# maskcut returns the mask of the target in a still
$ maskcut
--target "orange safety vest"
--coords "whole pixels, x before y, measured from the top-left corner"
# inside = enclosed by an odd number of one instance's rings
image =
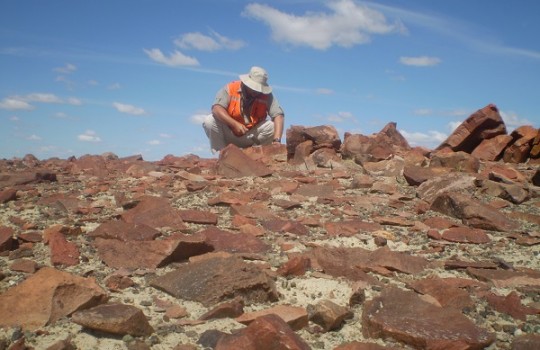
[[[251,128],[260,122],[265,120],[268,112],[268,95],[262,94],[259,95],[252,104],[250,113],[248,114],[249,122],[246,121],[242,113],[241,102],[241,81],[233,81],[227,85],[230,97],[230,101],[227,110],[230,116],[244,125],[249,129]]]

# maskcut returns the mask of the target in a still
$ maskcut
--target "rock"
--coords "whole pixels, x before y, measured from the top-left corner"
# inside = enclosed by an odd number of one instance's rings
[[[218,174],[231,178],[236,178],[248,176],[261,177],[272,175],[272,171],[262,163],[253,160],[239,149],[238,147],[232,144],[230,144],[222,149],[220,153],[217,165],[217,170]]]
[[[539,128],[535,137],[532,143],[530,154],[530,158],[533,159],[535,159],[540,158],[540,128]]]
[[[302,329],[308,325],[308,313],[305,308],[301,307],[285,305],[278,305],[270,308],[252,312],[245,313],[235,319],[238,322],[246,325],[250,324],[258,318],[267,315],[272,314],[278,316],[290,326],[292,330],[296,331]]]
[[[432,210],[460,219],[466,225],[476,228],[505,232],[509,232],[518,228],[518,224],[508,218],[500,211],[488,205],[486,205],[465,195],[457,193],[443,193],[435,198],[431,206]]]
[[[529,125],[519,127],[512,132],[510,136],[514,139],[513,143],[504,151],[503,158],[504,162],[517,163],[521,163],[526,161],[532,148],[532,144],[538,134],[538,130]]]
[[[108,239],[115,239],[123,241],[146,241],[153,240],[160,235],[159,231],[145,224],[139,223],[132,223],[121,220],[110,220],[103,223],[87,235],[92,237]]]
[[[445,168],[461,172],[473,173],[477,173],[480,167],[480,162],[477,158],[467,153],[462,151],[456,152],[437,152],[431,155],[430,167],[439,168]]]
[[[468,243],[479,244],[488,243],[492,241],[483,229],[474,229],[466,227],[455,227],[444,230],[442,234],[442,239],[452,242],[463,243]]]
[[[290,159],[296,158],[293,162],[298,164],[302,162],[302,159],[307,158],[311,152],[321,148],[328,148],[337,151],[341,148],[341,140],[335,127],[327,125],[312,127],[307,127],[294,125],[286,130],[287,148],[287,158]],[[303,153],[297,157],[296,154],[297,151]]]
[[[129,241],[129,244],[118,240],[97,238],[94,243],[100,257],[109,267],[118,268],[128,268],[132,269],[143,268],[156,268],[165,266],[173,262],[178,262],[186,260],[190,257],[212,251],[214,249],[205,241],[204,237],[194,237],[187,236],[177,239],[146,241]],[[137,259],[132,258],[137,256]]]
[[[534,174],[531,179],[531,183],[536,186],[540,186],[540,170],[539,168]]]
[[[414,186],[420,185],[428,180],[441,175],[446,174],[450,172],[448,169],[444,168],[429,167],[425,167],[414,165],[405,165],[403,172],[403,176],[409,185]]]
[[[504,296],[500,296],[494,293],[489,292],[484,295],[485,299],[488,301],[489,305],[499,312],[507,314],[514,318],[522,321],[526,321],[528,315],[540,314],[540,310],[522,305],[520,296],[514,291],[511,291],[508,295]]]
[[[181,265],[175,270],[153,280],[150,285],[177,298],[197,301],[207,306],[238,297],[242,297],[246,303],[273,301],[277,300],[277,293],[273,280],[269,277],[255,265],[246,263],[236,257],[224,258],[217,257]]]
[[[154,196],[144,196],[139,198],[135,207],[124,212],[121,217],[125,222],[136,224],[144,224],[153,228],[158,229],[164,227],[168,227],[177,230],[182,230],[186,228],[186,226],[181,218],[179,210],[172,207],[167,199],[165,198]]]
[[[463,151],[467,153],[472,153],[477,146],[485,139],[489,139],[501,135],[506,134],[506,127],[502,118],[496,106],[492,104],[490,104],[474,113],[458,126],[451,135],[435,149],[440,150],[449,149],[455,152],[459,151]]]
[[[309,350],[310,348],[304,340],[302,339],[278,316],[270,314],[258,318],[245,328],[230,335],[225,335],[220,338],[214,350],[235,350],[239,349],[248,350],[276,349],[299,350]]]
[[[454,309],[437,307],[423,300],[413,292],[400,290],[396,287],[390,287],[383,290],[380,296],[365,303],[362,319],[362,329],[364,336],[372,338],[383,338],[390,337],[417,348],[439,349],[455,347],[459,344],[461,349],[480,349],[488,346],[495,341],[494,335],[477,326],[460,312]]]
[[[440,306],[454,308],[461,311],[464,307],[472,307],[474,303],[469,294],[465,289],[461,288],[461,281],[459,281],[432,276],[432,277],[414,281],[409,283],[409,287],[422,294],[427,294],[436,299]]]
[[[224,251],[232,253],[264,253],[271,249],[269,245],[265,243],[260,239],[250,234],[238,233],[222,230],[216,227],[208,227],[208,228],[198,232],[198,235],[205,237],[205,242],[212,247],[216,251]]]
[[[38,265],[35,261],[26,259],[17,259],[13,261],[13,262],[10,266],[10,270],[32,274],[38,269]]]
[[[222,303],[210,310],[204,314],[198,319],[203,320],[207,320],[225,318],[235,318],[241,316],[244,312],[244,303],[242,299],[235,299],[229,302]]]
[[[0,296],[0,327],[20,326],[26,330],[34,330],[54,323],[62,317],[71,315],[75,311],[95,306],[106,301],[107,295],[93,279],[80,277],[48,267],[44,267],[21,283],[9,289]]]
[[[78,246],[74,242],[69,242],[61,231],[63,227],[54,226],[50,228],[47,234],[48,244],[50,248],[51,262],[54,266],[62,265],[63,266],[74,266],[79,264],[79,260],[80,254]],[[55,230],[56,227],[59,230]]]
[[[328,235],[333,236],[346,236],[344,237],[352,236],[364,231],[373,232],[377,231],[382,229],[382,225],[372,222],[367,222],[362,220],[356,219],[344,221],[336,222],[328,222],[323,226],[326,230]]]
[[[375,343],[366,343],[355,341],[354,342],[343,344],[333,349],[334,350],[396,350],[399,348],[381,346]]]
[[[268,220],[261,222],[262,226],[266,229],[277,233],[281,233],[286,232],[298,235],[306,235],[309,233],[309,229],[301,223],[295,220],[288,220],[274,219],[272,220]]]
[[[339,329],[347,318],[352,318],[353,315],[351,311],[346,307],[341,306],[329,300],[322,300],[313,305],[308,305],[309,320],[321,326],[324,332],[326,332]]]
[[[441,194],[447,192],[470,192],[476,188],[475,177],[464,173],[455,172],[435,177],[424,182],[417,187],[417,196],[429,203],[432,203],[435,198]]]
[[[134,306],[122,304],[104,304],[85,310],[75,312],[72,316],[72,321],[84,327],[91,329],[119,335],[148,336],[154,332],[142,310]]]
[[[515,204],[520,204],[530,199],[530,194],[527,188],[522,185],[514,184],[509,184],[492,181],[487,180],[477,182],[481,187],[483,192],[488,195],[501,198],[506,200]]]
[[[0,204],[4,204],[17,199],[17,190],[13,189],[6,189],[1,191],[0,192]]]
[[[301,256],[296,256],[291,258],[278,269],[277,272],[279,275],[284,277],[291,276],[300,276],[304,275],[310,266],[310,261],[307,257]]]
[[[529,269],[523,271],[519,271],[495,269],[479,269],[470,267],[466,269],[470,275],[480,280],[489,282],[498,288],[514,288],[522,286],[533,286],[540,287],[540,271]]]
[[[15,232],[11,227],[4,226],[0,226],[0,252],[10,251],[10,250],[14,249],[14,241],[13,236]]]
[[[200,210],[189,209],[179,210],[179,212],[181,217],[184,222],[200,224],[211,225],[217,225],[218,221],[218,216],[212,212]]]
[[[482,140],[480,144],[472,151],[471,155],[481,160],[488,161],[495,161],[499,160],[502,156],[503,151],[513,140],[512,136],[505,134],[501,134],[489,139]]]
[[[0,189],[22,185],[33,184],[44,182],[56,182],[57,178],[56,174],[46,170],[41,171],[32,171],[16,173],[0,173]]]
[[[516,337],[512,343],[511,348],[513,350],[535,350],[539,348],[540,344],[540,335],[538,334],[526,334]]]

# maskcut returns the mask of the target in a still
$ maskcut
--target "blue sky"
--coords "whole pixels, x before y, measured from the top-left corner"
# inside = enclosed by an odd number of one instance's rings
[[[286,111],[285,125],[334,125],[342,136],[345,131],[368,135],[377,132],[389,122],[396,122],[398,129],[411,144],[434,148],[460,123],[473,112],[492,102],[498,106],[509,129],[526,124],[540,127],[540,20],[540,2],[536,0],[438,0],[355,1],[351,0],[284,0],[262,1],[221,0],[50,0],[0,0],[0,158],[22,157],[30,153],[41,159],[113,152],[119,156],[141,154],[147,160],[158,160],[169,154],[180,156],[190,153],[212,158],[200,118],[209,113],[216,91],[256,65],[266,68],[276,97]]]

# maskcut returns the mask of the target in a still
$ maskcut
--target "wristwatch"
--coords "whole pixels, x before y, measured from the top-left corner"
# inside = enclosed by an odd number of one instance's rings
[[[279,138],[275,138],[274,137],[273,142],[281,143],[281,139]]]

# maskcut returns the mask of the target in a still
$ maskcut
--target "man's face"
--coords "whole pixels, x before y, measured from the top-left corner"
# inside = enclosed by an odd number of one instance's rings
[[[244,84],[242,84],[242,90],[247,97],[250,98],[255,98],[262,94],[261,93],[257,91],[251,89],[247,86]]]

